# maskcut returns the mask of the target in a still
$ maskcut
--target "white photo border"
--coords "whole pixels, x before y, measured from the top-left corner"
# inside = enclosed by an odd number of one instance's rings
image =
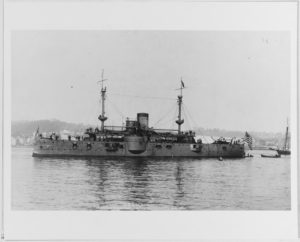
[[[18,1],[4,0],[4,72],[3,149],[4,209],[4,235],[6,240],[73,240],[116,239],[127,240],[156,239],[183,240],[203,238],[228,239],[242,238],[249,239],[295,239],[298,235],[297,165],[298,149],[298,135],[292,135],[291,178],[291,211],[151,211],[147,212],[111,211],[17,211],[11,209],[11,149],[10,145],[11,112],[11,32],[19,30],[183,30],[246,31],[290,31],[291,41],[291,134],[298,134],[297,77],[297,34],[298,2],[151,2],[80,2]]]

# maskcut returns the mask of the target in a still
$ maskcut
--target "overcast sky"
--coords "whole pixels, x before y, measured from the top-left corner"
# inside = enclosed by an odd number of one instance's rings
[[[12,36],[12,120],[56,119],[76,123],[100,124],[97,118],[100,112],[100,87],[96,82],[101,79],[101,72],[104,68],[107,90],[107,125],[121,125],[126,117],[135,118],[137,112],[148,112],[150,116],[150,126],[169,128],[176,128],[175,121],[178,90],[181,76],[186,86],[183,97],[185,122],[182,129],[189,129],[196,126],[207,128],[218,128],[231,130],[284,132],[287,117],[290,117],[290,40],[288,32],[204,31],[15,31]]]

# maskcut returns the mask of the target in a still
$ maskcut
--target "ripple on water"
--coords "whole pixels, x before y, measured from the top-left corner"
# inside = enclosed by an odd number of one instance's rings
[[[283,157],[278,159],[262,158],[256,150],[253,158],[239,159],[227,159],[220,161],[216,159],[189,160],[171,159],[164,160],[160,159],[65,159],[33,158],[31,154],[32,150],[28,148],[12,148],[12,209],[33,210],[261,210],[287,210],[291,208],[290,175],[290,157]]]

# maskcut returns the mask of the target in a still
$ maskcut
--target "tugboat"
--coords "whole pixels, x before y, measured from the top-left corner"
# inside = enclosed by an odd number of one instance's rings
[[[174,121],[178,124],[177,130],[171,129],[157,129],[149,127],[149,113],[137,113],[137,118],[134,120],[127,119],[125,125],[121,126],[104,126],[105,122],[108,118],[105,114],[106,87],[103,86],[104,79],[102,72],[101,87],[101,95],[102,111],[98,118],[101,123],[101,128],[87,129],[84,135],[73,137],[69,136],[68,139],[62,139],[57,135],[53,133],[50,137],[44,137],[37,131],[33,153],[33,157],[180,157],[203,158],[219,157],[228,158],[245,158],[245,141],[231,139],[230,142],[222,138],[216,140],[212,143],[203,143],[201,139],[196,139],[195,132],[191,131],[182,131],[181,127],[184,122],[181,112],[184,84],[181,79],[180,92],[177,98],[178,108],[178,119]]]

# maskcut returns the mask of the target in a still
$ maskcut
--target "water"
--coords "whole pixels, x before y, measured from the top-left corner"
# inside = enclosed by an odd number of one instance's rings
[[[260,157],[261,153],[272,153],[272,151],[252,151],[254,158],[236,159],[225,159],[221,161],[214,159],[204,159],[200,160],[188,159],[181,160],[171,159],[166,160],[160,159],[74,159],[32,158],[32,148],[12,148],[12,208],[20,210],[286,210],[291,208],[290,179],[290,157],[286,156],[278,159]]]

